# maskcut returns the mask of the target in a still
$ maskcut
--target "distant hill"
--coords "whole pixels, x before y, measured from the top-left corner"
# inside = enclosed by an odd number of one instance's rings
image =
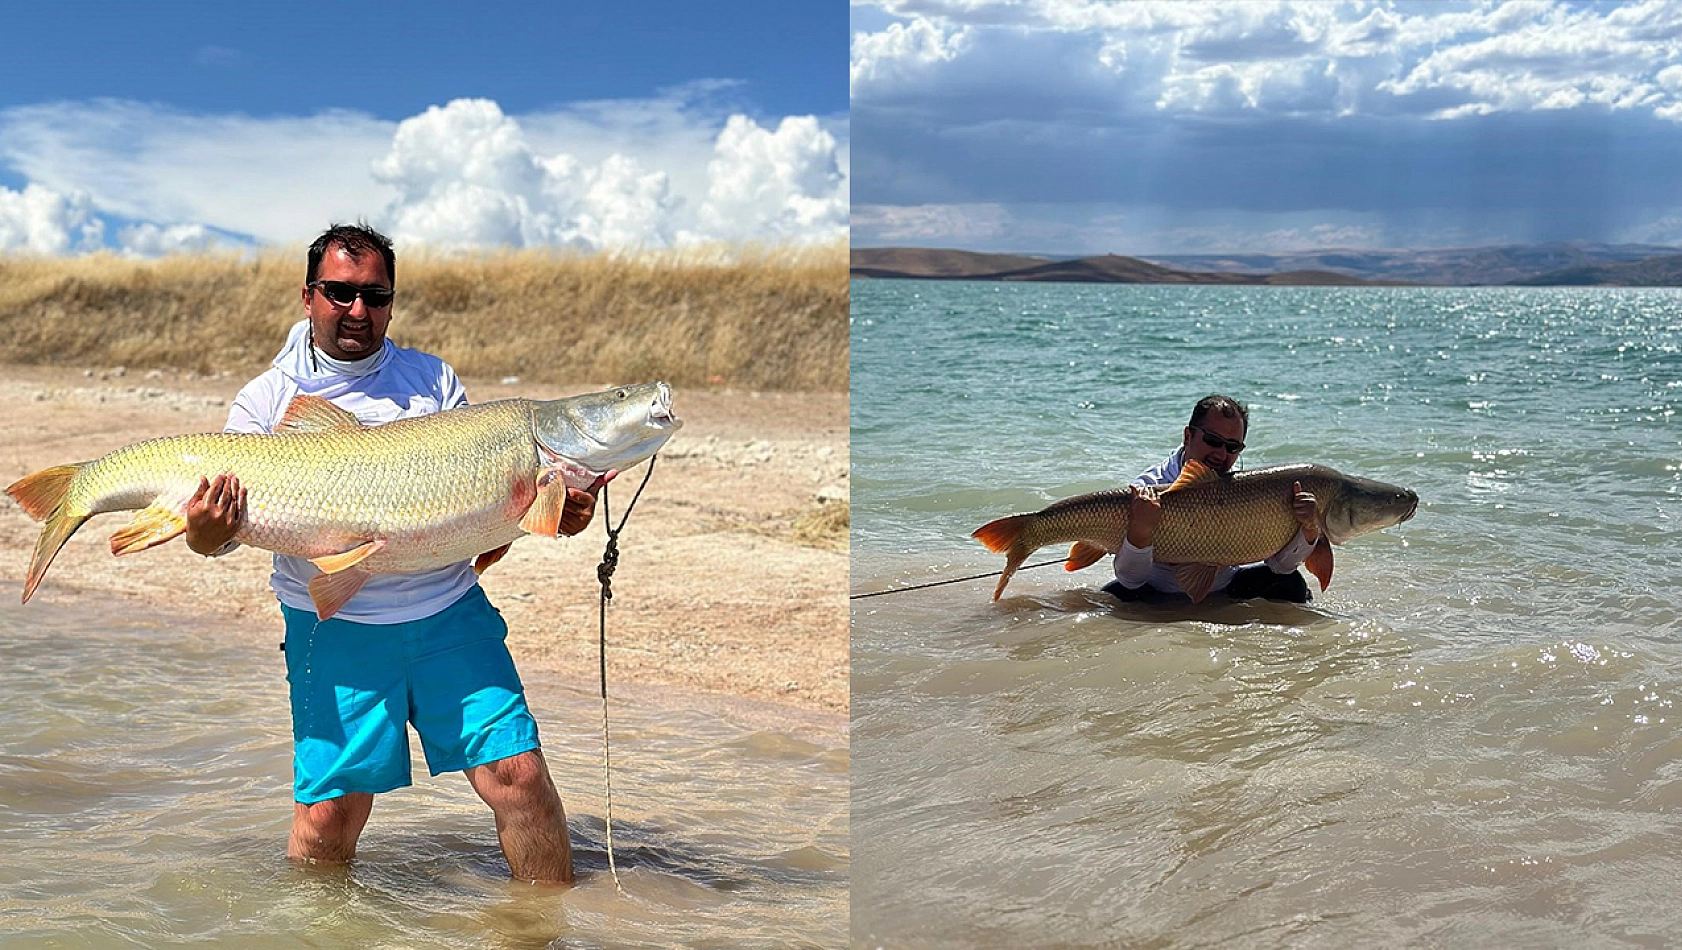
[[[1630,262],[1573,267],[1511,282],[1517,285],[1530,286],[1610,286],[1649,287],[1682,286],[1682,256],[1674,254]]]
[[[857,277],[1042,282],[1259,285],[1356,285],[1376,283],[1344,274],[1306,269],[1274,274],[1258,274],[1186,271],[1167,267],[1142,259],[1116,255],[1061,260],[1035,256],[990,254],[947,249],[893,248],[858,248],[850,251],[851,274]]]
[[[855,248],[850,251],[850,269],[853,276],[962,279],[970,279],[987,275],[1030,268],[1046,263],[1049,258],[1018,255],[982,253],[958,250],[893,247],[889,248]]]
[[[1145,259],[1170,268],[1227,273],[1260,273],[1305,270],[1329,271],[1368,280],[1447,285],[1492,285],[1514,283],[1553,273],[1681,254],[1682,248],[1661,245],[1627,244],[1613,245],[1584,242],[1557,242],[1541,244],[1438,249],[1327,249],[1285,254],[1205,255],[1152,255]]]

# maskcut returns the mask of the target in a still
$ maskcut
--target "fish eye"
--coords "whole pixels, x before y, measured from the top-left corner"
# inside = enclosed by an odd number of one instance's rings
[[[624,389],[617,389],[616,392],[616,397],[620,399],[628,398],[628,391]]]

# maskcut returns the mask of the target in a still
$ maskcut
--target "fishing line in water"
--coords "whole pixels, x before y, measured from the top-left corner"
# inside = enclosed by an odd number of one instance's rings
[[[619,560],[618,539],[635,505],[651,476],[657,456],[651,456],[644,476],[621,518],[617,529],[611,525],[607,482],[599,489],[603,523],[607,538],[602,561],[596,569],[601,590],[599,605],[599,651],[600,693],[602,701],[604,786],[604,817],[608,866],[617,891],[622,894],[624,890],[617,873],[613,847],[611,773],[606,652],[606,607],[612,598],[611,581]]]
[[[849,600],[861,599],[918,590],[999,576],[1005,572],[996,571],[880,591],[849,595]],[[1018,571],[1065,563],[1065,558],[1055,559],[1022,566]]]

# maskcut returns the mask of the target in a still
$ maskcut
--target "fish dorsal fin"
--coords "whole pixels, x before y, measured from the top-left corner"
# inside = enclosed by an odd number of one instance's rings
[[[318,396],[299,394],[292,399],[281,421],[276,428],[275,432],[294,432],[327,431],[362,428],[361,424],[353,414]]]
[[[1201,483],[1220,478],[1219,472],[1195,459],[1187,459],[1179,476],[1164,492],[1168,492],[1188,488]]]

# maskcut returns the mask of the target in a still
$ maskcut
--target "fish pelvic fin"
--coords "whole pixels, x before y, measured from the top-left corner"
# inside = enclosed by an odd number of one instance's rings
[[[326,575],[333,575],[349,570],[383,549],[388,542],[384,539],[377,539],[359,545],[347,551],[333,555],[328,555],[310,559],[313,564]]]
[[[1065,570],[1069,572],[1080,570],[1093,564],[1112,553],[1099,546],[1086,541],[1075,541],[1071,547],[1069,555],[1065,563]]]
[[[993,594],[992,600],[998,601],[1011,578],[1030,553],[1022,542],[1022,535],[1029,518],[1034,516],[1025,514],[1009,516],[992,521],[975,530],[972,535],[991,551],[1007,555],[1006,566]]]
[[[84,463],[56,466],[37,472],[18,481],[6,488],[6,493],[14,499],[32,519],[38,522],[46,521],[61,506],[78,471],[83,467]]]
[[[308,589],[320,620],[330,619],[373,577],[372,572],[360,567],[351,567],[332,574],[322,573],[312,578],[308,585]]]
[[[1331,545],[1326,536],[1322,535],[1317,542],[1313,550],[1305,561],[1304,566],[1319,580],[1322,592],[1328,588],[1332,578],[1333,570],[1333,554]]]
[[[476,575],[481,575],[492,566],[503,558],[511,550],[512,542],[482,553],[474,561],[473,569]]]
[[[1163,489],[1164,493],[1191,487],[1210,480],[1218,479],[1222,476],[1215,470],[1196,459],[1186,459],[1179,477],[1167,488]]]
[[[1183,564],[1176,567],[1176,578],[1182,588],[1194,603],[1199,603],[1208,596],[1212,589],[1219,570],[1218,566],[1210,564]]]
[[[300,393],[291,400],[284,415],[274,431],[279,432],[315,432],[362,428],[360,421],[352,414],[321,397]]]
[[[34,551],[20,602],[27,603],[39,585],[57,553],[71,536],[91,515],[71,516],[60,509],[54,511],[47,519]]]
[[[120,529],[109,538],[112,555],[121,556],[137,552],[165,543],[187,531],[187,522],[184,516],[175,510],[154,503],[136,514],[129,524]]]

